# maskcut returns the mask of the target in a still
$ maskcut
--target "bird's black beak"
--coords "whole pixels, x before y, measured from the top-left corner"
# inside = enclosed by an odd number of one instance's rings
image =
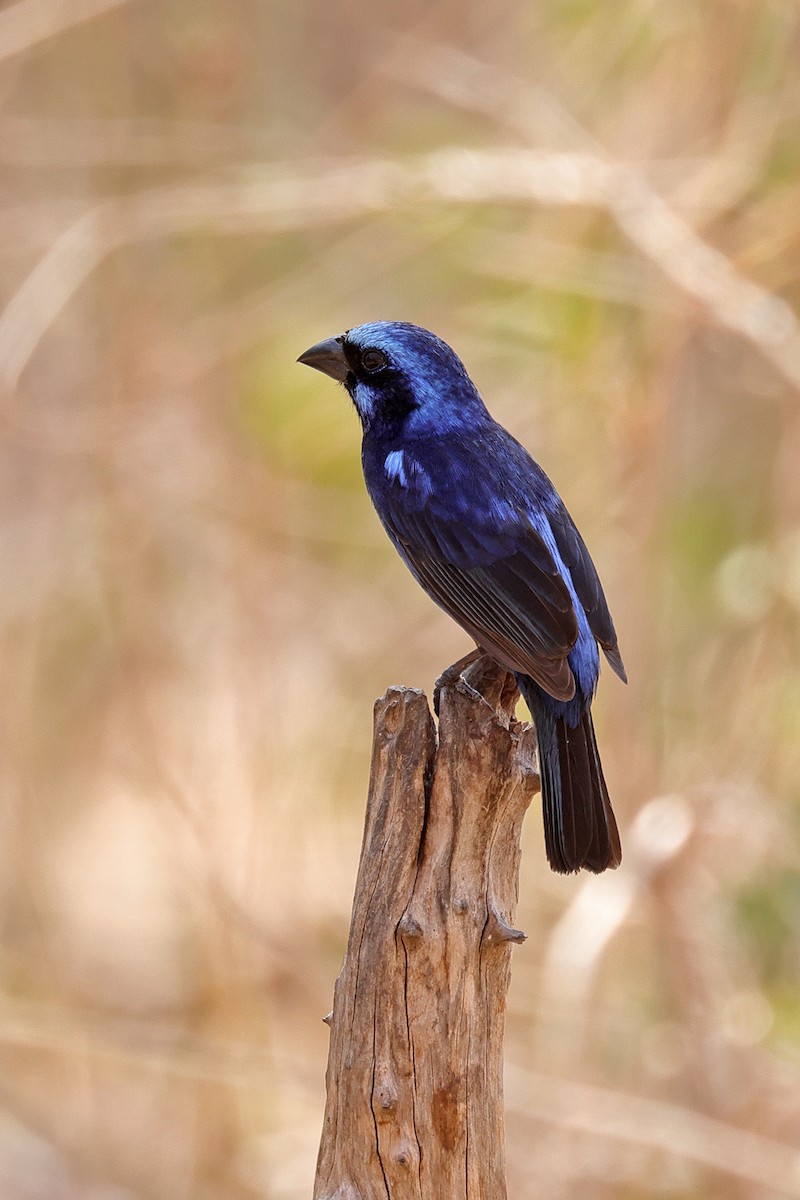
[[[340,382],[344,383],[350,370],[342,345],[343,338],[337,337],[319,342],[308,349],[299,356],[297,361],[320,371]]]

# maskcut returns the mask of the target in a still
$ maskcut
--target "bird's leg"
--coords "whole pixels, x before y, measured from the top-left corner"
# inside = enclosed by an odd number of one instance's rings
[[[508,718],[513,718],[519,693],[515,676],[504,666],[500,664],[490,655],[485,653],[465,670],[462,676],[462,683],[481,696],[488,705]]]
[[[481,658],[485,653],[481,648],[477,647],[446,669],[437,679],[434,686],[433,697],[434,712],[439,716],[440,697],[442,689],[457,683],[466,669]]]

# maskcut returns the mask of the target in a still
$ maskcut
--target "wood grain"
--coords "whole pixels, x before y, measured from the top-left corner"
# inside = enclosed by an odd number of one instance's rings
[[[327,1077],[327,1102],[314,1191],[315,1200],[499,1200],[506,1197],[502,1084],[502,1052],[512,943],[525,939],[514,927],[523,815],[538,788],[534,731],[512,719],[516,690],[512,678],[485,656],[441,687],[438,734],[423,692],[395,687],[376,703],[371,774],[364,835],[346,956],[335,990]]]

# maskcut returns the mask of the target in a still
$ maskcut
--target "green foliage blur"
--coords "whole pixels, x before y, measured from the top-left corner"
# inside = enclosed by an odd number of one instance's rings
[[[344,391],[294,362],[307,345],[369,319],[400,318],[431,327],[456,348],[492,409],[550,473],[593,551],[614,614],[631,685],[605,672],[594,711],[626,856],[616,875],[562,879],[547,871],[536,806],[527,819],[518,923],[530,937],[515,953],[506,1042],[509,1195],[614,1199],[800,1196],[800,252],[800,6],[793,0],[521,0],[322,4],[248,0],[15,0],[0,7],[0,358],[1,756],[0,1193],[16,1200],[297,1200],[310,1194],[324,1099],[326,1014],[345,945],[368,774],[372,701],[393,683],[426,687],[469,647],[466,637],[420,593],[382,533],[362,487],[357,420]]]

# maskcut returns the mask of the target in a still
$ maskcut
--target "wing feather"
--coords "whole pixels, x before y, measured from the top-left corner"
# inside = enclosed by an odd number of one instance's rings
[[[589,627],[603,650],[610,665],[623,682],[627,682],[627,676],[618,647],[616,632],[598,574],[585,543],[565,507],[560,504],[550,516],[550,524],[557,547],[570,573],[577,596],[586,613]]]
[[[402,455],[403,471],[386,471],[387,443],[365,438],[362,452],[366,482],[384,527],[411,571],[428,594],[484,648],[510,670],[530,676],[555,699],[570,700],[577,685],[567,658],[579,638],[578,605],[585,610],[590,630],[603,647],[613,667],[624,677],[614,629],[596,572],[584,544],[547,477],[518,443],[497,425],[466,435],[426,438],[387,452]]]
[[[474,637],[477,643],[509,669],[531,676],[555,698],[567,700],[575,694],[575,681],[566,658],[578,638],[578,626],[570,593],[553,558],[537,531],[520,516],[509,522],[500,534],[496,526],[491,533],[495,557],[488,562],[485,543],[480,540],[480,528],[440,519],[432,505],[413,513],[394,507],[384,510],[384,524],[413,574],[432,598]],[[481,565],[465,565],[477,560]]]

